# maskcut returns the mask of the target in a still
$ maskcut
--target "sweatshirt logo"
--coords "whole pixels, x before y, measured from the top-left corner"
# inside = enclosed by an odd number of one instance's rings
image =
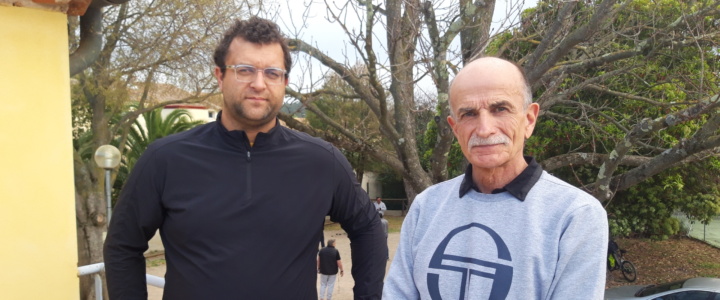
[[[436,269],[437,273],[428,273],[427,280],[430,295],[433,300],[441,300],[441,287],[446,290],[455,286],[459,289],[459,299],[466,299],[470,296],[469,291],[473,290],[477,291],[478,286],[471,290],[472,284],[483,284],[483,278],[491,279],[490,291],[488,299],[505,299],[509,292],[513,274],[513,267],[509,264],[512,260],[509,250],[500,236],[487,226],[477,223],[471,223],[452,230],[440,243],[430,260],[429,269]],[[488,240],[487,236],[491,237],[497,252],[497,258],[470,257],[457,255],[451,253],[474,253],[473,248],[480,247],[492,247],[492,245],[479,245],[471,241]],[[454,242],[451,249],[447,249],[450,242]],[[476,252],[487,253],[486,250]],[[484,286],[488,285],[486,281]]]

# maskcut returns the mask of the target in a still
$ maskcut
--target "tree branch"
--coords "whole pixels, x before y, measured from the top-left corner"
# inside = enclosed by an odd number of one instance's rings
[[[299,39],[292,39],[288,41],[291,51],[298,51],[303,52],[318,60],[324,65],[331,69],[346,81],[375,114],[381,116],[380,105],[375,97],[365,88],[361,79],[354,74],[350,69],[334,60],[321,52],[321,51]]]
[[[697,104],[688,108],[653,120],[649,119],[645,119],[635,125],[625,137],[623,141],[617,144],[616,148],[610,153],[610,157],[601,166],[593,190],[595,196],[603,202],[611,198],[613,194],[610,183],[611,183],[612,175],[615,171],[621,160],[637,140],[652,133],[671,126],[697,118],[714,110],[720,105],[716,96],[707,101],[701,101]],[[669,161],[681,160],[689,153],[682,142],[672,148],[682,149],[682,151],[667,151],[656,157],[652,160]],[[660,166],[646,166],[640,168],[647,169],[651,168],[658,169],[665,169]],[[698,152],[706,149],[698,149],[692,153]]]
[[[579,153],[571,153],[560,155],[546,159],[538,163],[548,172],[561,168],[569,166],[588,165],[599,165],[604,161],[609,158],[609,154],[591,153]],[[652,158],[641,156],[629,155],[622,158],[619,164],[625,166],[631,166],[635,167],[640,166],[649,162]]]
[[[70,76],[73,76],[81,72],[95,62],[99,56],[102,46],[102,26],[103,16],[101,7],[91,5],[83,16],[80,17],[80,40],[79,47],[69,56],[70,64]]]
[[[593,35],[599,30],[605,26],[600,25],[609,20],[615,12],[614,6],[616,2],[615,0],[605,0],[600,3],[588,23],[583,25],[566,36],[553,51],[547,54],[547,58],[542,62],[538,64],[534,63],[528,65],[531,69],[527,76],[528,81],[532,84],[537,81],[553,66],[576,45],[586,40]],[[532,55],[538,57],[546,54],[536,50]]]
[[[390,153],[380,151],[381,147],[374,146],[364,143],[364,141],[360,139],[353,141],[333,134],[327,131],[320,131],[299,121],[291,116],[281,112],[278,115],[279,120],[280,119],[290,128],[307,133],[313,136],[319,137],[326,141],[331,143],[337,147],[343,150],[367,153],[386,164],[392,169],[398,172],[403,172],[403,165],[397,157]]]

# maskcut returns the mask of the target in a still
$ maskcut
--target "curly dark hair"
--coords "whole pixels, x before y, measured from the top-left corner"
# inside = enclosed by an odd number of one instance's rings
[[[222,71],[224,76],[226,66],[225,61],[230,45],[235,38],[241,38],[249,42],[265,45],[275,43],[279,43],[282,48],[284,56],[284,67],[286,71],[285,76],[288,79],[292,63],[292,60],[286,38],[284,36],[277,25],[273,22],[269,20],[254,16],[247,20],[237,20],[224,34],[222,39],[216,48],[213,57],[215,63]]]

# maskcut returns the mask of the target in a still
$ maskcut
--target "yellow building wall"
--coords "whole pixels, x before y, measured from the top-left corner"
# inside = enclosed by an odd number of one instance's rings
[[[19,7],[0,6],[0,299],[78,299],[77,255],[72,156],[71,116],[66,14]]]

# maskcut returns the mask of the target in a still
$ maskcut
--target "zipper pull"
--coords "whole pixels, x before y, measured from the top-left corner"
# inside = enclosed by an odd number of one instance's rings
[[[251,161],[251,155],[250,151],[247,151],[247,160],[248,162]]]

